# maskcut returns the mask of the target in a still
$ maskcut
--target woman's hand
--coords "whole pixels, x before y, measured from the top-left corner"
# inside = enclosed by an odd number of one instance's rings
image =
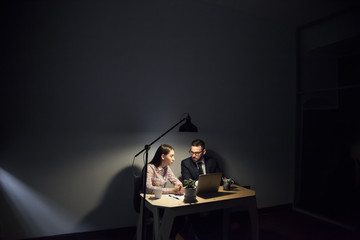
[[[182,195],[184,194],[184,188],[181,184],[180,187],[179,194]]]
[[[170,194],[176,194],[177,190],[177,189],[175,186],[174,188],[170,188],[169,191]]]
[[[176,185],[173,189],[174,190],[173,194],[181,195],[184,194],[184,189],[182,185],[180,184]]]

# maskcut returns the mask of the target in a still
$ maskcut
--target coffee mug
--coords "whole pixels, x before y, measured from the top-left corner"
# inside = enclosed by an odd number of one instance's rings
[[[154,191],[155,197],[156,198],[160,199],[162,195],[162,188],[160,187],[156,187]]]

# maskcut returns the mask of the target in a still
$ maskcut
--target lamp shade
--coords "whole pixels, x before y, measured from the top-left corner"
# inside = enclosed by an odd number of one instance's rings
[[[182,125],[179,127],[179,132],[196,132],[198,131],[197,127],[193,124],[192,125],[191,119],[192,118],[188,115],[186,119],[186,122]]]

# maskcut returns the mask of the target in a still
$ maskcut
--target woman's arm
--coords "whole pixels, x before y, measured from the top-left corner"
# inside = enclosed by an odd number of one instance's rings
[[[147,166],[147,170],[146,187],[146,192],[152,194],[150,193],[154,193],[155,186],[153,185],[153,181],[151,180],[155,177],[155,173],[156,174],[154,169],[153,169],[152,165],[148,164]]]
[[[157,173],[155,165],[149,164],[147,168],[147,169],[146,192],[151,194],[154,193],[155,188],[157,187],[161,187],[162,189],[162,193],[165,194],[170,194],[168,193],[174,194],[178,194],[180,190],[181,192],[182,187],[181,183],[170,170],[172,175],[171,178],[172,180],[169,179],[171,183],[172,183],[176,186],[173,188],[164,188],[164,186],[166,182],[169,177],[169,175],[167,175],[167,179],[166,177],[164,181],[164,177]],[[173,179],[176,178],[176,180]]]
[[[170,168],[171,167],[168,167],[167,176],[169,180],[175,187],[171,189],[172,193],[175,194],[183,194],[184,192],[183,186],[181,182],[174,174]]]
[[[181,182],[175,175],[172,171],[170,167],[168,167],[167,176],[170,182],[175,186],[180,185],[182,186],[182,183]]]

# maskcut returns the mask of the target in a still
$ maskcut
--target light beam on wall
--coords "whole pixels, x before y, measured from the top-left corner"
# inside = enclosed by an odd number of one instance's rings
[[[53,204],[46,200],[42,196],[31,189],[23,183],[7,172],[4,169],[0,168],[0,185],[3,190],[5,197],[15,214],[27,235],[35,237],[40,236],[56,235],[60,233],[69,232],[73,227],[71,224],[74,220],[68,216]],[[33,236],[35,232],[37,236]]]

